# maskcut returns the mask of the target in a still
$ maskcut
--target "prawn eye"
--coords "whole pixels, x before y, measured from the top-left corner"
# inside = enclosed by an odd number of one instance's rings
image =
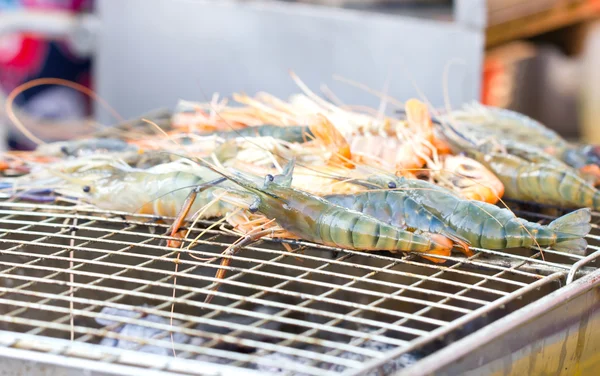
[[[60,151],[64,154],[68,156],[70,154],[68,148],[66,146],[62,146],[60,149]]]
[[[270,182],[274,181],[274,176],[270,174],[267,174],[266,177],[266,179]]]
[[[395,182],[389,182],[388,184],[388,188],[390,189],[394,189],[398,187],[397,186]]]
[[[475,167],[467,164],[462,164],[460,165],[464,170],[468,171],[472,171],[475,170]]]
[[[91,187],[87,185],[84,185],[86,186],[82,186],[84,187],[82,188],[85,193],[89,193],[91,191]]]
[[[248,206],[248,211],[253,214],[257,212],[259,208],[258,206],[258,202],[255,202]]]

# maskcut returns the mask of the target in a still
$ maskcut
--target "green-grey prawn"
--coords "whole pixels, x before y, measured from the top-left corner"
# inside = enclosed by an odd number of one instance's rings
[[[472,256],[472,252],[469,249],[469,242],[456,233],[456,232],[425,207],[416,201],[403,191],[393,190],[396,186],[392,181],[389,185],[390,190],[371,190],[350,194],[336,194],[323,196],[323,198],[330,202],[362,213],[376,218],[389,224],[403,228],[410,228],[424,231],[430,233],[436,233],[444,236],[456,243],[467,256]]]
[[[498,144],[496,139],[490,138],[479,144],[466,135],[461,133],[452,125],[446,122],[438,124],[438,128],[444,137],[456,151],[463,152],[480,162],[494,173],[504,185],[505,197],[513,199],[567,207],[582,208],[586,207],[600,210],[600,192],[574,169],[559,162],[549,164],[547,158],[540,152],[528,151],[516,145],[511,145],[511,154]]]
[[[49,164],[39,171],[34,171],[28,175],[14,179],[3,179],[4,185],[15,194],[19,192],[38,191],[43,188],[53,194],[91,204],[101,209],[136,214],[148,214],[160,217],[175,217],[190,191],[200,185],[224,179],[210,170],[181,160],[174,162],[160,164],[147,169],[140,169],[131,167],[125,163],[96,156],[69,161]],[[225,202],[211,206],[205,214],[205,218],[220,217],[230,209]],[[210,190],[205,190],[201,194],[190,213],[195,213],[213,198]]]
[[[538,246],[549,247],[559,251],[582,253],[587,247],[587,242],[583,237],[588,234],[591,228],[590,222],[591,214],[590,209],[580,209],[565,215],[555,220],[546,226],[519,218],[509,210],[483,202],[463,199],[457,196],[451,191],[425,181],[387,176],[378,176],[372,180],[380,184],[391,180],[401,193],[411,197],[414,201],[423,206],[470,243],[474,247],[479,247],[491,249],[501,249]]]
[[[254,181],[238,173],[234,175],[222,172],[202,161],[200,162],[253,196],[252,202],[246,209],[251,213],[259,213],[275,223],[282,230],[293,237],[324,245],[359,251],[415,252],[435,263],[442,263],[446,261],[433,255],[449,256],[453,245],[452,241],[442,235],[422,232],[420,233],[412,232],[407,229],[391,225],[374,217],[337,205],[317,196],[292,188],[291,189],[294,160],[292,159],[284,169],[283,174],[275,176],[267,175],[262,186]],[[258,238],[268,234],[272,234],[277,230],[268,228],[253,233],[249,232],[240,242],[224,251],[228,255],[233,255],[242,247]],[[229,266],[230,258],[222,258],[221,267]],[[222,279],[225,272],[222,267],[217,273],[216,278]],[[207,295],[207,301],[211,299],[211,295]]]
[[[241,188],[254,196],[252,204],[247,208],[251,212],[258,212],[275,221],[281,228],[303,239],[321,244],[349,249],[366,251],[415,252],[449,255],[452,245],[445,237],[434,234],[419,234],[388,224],[373,217],[334,204],[324,199],[291,187],[294,159],[286,167],[282,175],[267,175],[262,186],[240,174],[230,175],[215,169],[213,170]]]
[[[464,134],[469,134],[471,138],[484,139],[494,136],[498,142],[505,146],[520,145],[528,150],[540,151],[578,170],[583,175],[592,179],[597,186],[600,182],[600,146],[573,143],[569,142],[555,132],[536,120],[515,111],[473,103],[460,110],[456,110],[444,115],[441,119],[451,123]]]

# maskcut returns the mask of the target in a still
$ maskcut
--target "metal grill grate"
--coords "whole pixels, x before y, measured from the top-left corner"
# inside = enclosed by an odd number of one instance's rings
[[[148,216],[130,217],[89,208],[4,202],[0,202],[0,330],[0,353],[20,349],[101,362],[106,365],[126,365],[183,374],[206,374],[210,370],[240,375],[240,371],[282,374],[390,374],[443,347],[449,343],[559,288],[567,280],[594,271],[600,232],[596,224],[588,237],[590,257],[548,252],[522,249],[506,252],[478,249],[471,259],[453,255],[445,265],[434,265],[413,255],[355,252],[291,241],[292,254],[275,241],[265,241],[246,248],[232,259],[226,278],[210,304],[202,302],[214,284],[219,260],[204,263],[189,256],[214,257],[236,239],[221,229],[209,229],[190,251],[182,251],[175,273],[177,250],[165,247],[167,226]],[[195,237],[213,222],[201,222],[190,234]],[[549,220],[549,216],[520,211],[532,219]],[[82,343],[105,345],[90,348]],[[156,354],[150,357],[140,352]]]

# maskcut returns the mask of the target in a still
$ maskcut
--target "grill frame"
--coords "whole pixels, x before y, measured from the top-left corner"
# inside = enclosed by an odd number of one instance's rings
[[[232,258],[235,262],[254,263],[256,268],[231,265],[223,287],[247,288],[248,283],[237,280],[249,274],[262,278],[275,278],[272,273],[260,271],[264,267],[286,268],[298,273],[295,278],[301,280],[311,288],[329,288],[325,297],[320,297],[316,294],[287,291],[288,295],[308,301],[343,307],[349,311],[341,314],[326,310],[317,312],[328,318],[330,322],[348,322],[358,325],[379,326],[375,333],[362,333],[358,330],[317,323],[311,326],[307,319],[293,321],[284,314],[281,318],[282,323],[295,325],[300,324],[306,328],[303,336],[293,335],[285,337],[279,329],[269,331],[257,326],[253,333],[260,336],[266,332],[279,337],[281,341],[275,345],[266,344],[251,338],[244,338],[238,335],[251,329],[247,326],[222,322],[224,327],[237,328],[233,336],[215,335],[212,342],[240,342],[248,346],[257,346],[269,354],[274,352],[287,354],[291,356],[316,356],[321,362],[307,367],[295,365],[283,365],[291,371],[317,373],[317,367],[326,364],[350,367],[343,372],[334,372],[330,374],[361,374],[376,369],[411,351],[424,348],[486,316],[496,314],[508,305],[515,304],[526,295],[542,288],[549,288],[549,292],[536,295],[535,301],[550,292],[560,290],[550,285],[591,273],[596,269],[585,266],[600,255],[597,245],[589,245],[595,252],[586,257],[574,256],[567,258],[548,252],[545,257],[559,257],[561,261],[570,260],[570,264],[539,260],[540,253],[531,251],[529,258],[525,254],[509,256],[506,252],[475,249],[477,254],[469,259],[454,255],[448,259],[455,264],[448,266],[439,266],[421,261],[414,255],[391,256],[380,254],[368,254],[320,246],[316,247],[320,252],[338,252],[338,256],[327,258],[322,255],[300,254],[293,255],[304,262],[283,262],[292,258],[290,254],[280,250],[280,246],[271,242],[266,242],[270,247],[255,245],[247,248],[273,255],[271,259],[264,260],[247,256],[247,249]],[[114,263],[101,261],[105,258],[110,258],[119,252],[88,247],[89,243],[114,244],[129,247],[139,247],[143,240],[136,242],[111,241],[110,237],[121,235],[133,236],[132,229],[140,227],[166,231],[167,226],[155,223],[157,218],[149,216],[136,216],[131,219],[119,218],[126,213],[109,212],[84,206],[64,206],[1,202],[0,207],[0,244],[2,248],[1,257],[29,257],[42,256],[38,260],[65,262],[71,261],[85,266],[94,265],[101,267],[114,268]],[[42,266],[37,269],[30,265],[30,269],[63,274],[75,275],[75,280],[62,281],[59,285],[65,288],[60,299],[57,295],[30,291],[24,295],[70,303],[68,307],[42,306],[41,310],[63,314],[60,319],[63,324],[50,328],[50,324],[43,321],[34,321],[39,326],[29,331],[37,335],[1,332],[7,338],[16,338],[15,342],[3,341],[0,351],[6,357],[14,353],[16,343],[22,352],[31,346],[33,342],[43,340],[47,353],[65,357],[83,366],[98,367],[98,361],[82,359],[77,347],[83,342],[71,345],[39,335],[50,329],[66,331],[65,326],[76,327],[79,338],[89,339],[99,335],[97,331],[86,331],[74,324],[67,312],[75,312],[77,317],[103,318],[95,310],[86,311],[72,306],[85,303],[90,307],[99,306],[101,302],[76,296],[72,299],[68,293],[91,287],[76,281],[81,278],[109,279],[109,274],[75,270],[66,274],[65,269]],[[295,282],[293,278],[280,276],[283,282],[269,287],[259,286],[264,290],[255,293],[258,297],[244,299],[243,304],[251,303],[311,314],[318,314],[309,304],[278,303],[262,298],[270,293],[285,296],[282,288],[277,286]],[[414,312],[395,312],[386,308],[378,308],[377,304],[393,301],[409,304],[423,304],[422,296],[415,297],[403,295],[408,292],[433,295],[440,299]],[[151,368],[167,373],[184,370],[185,374],[197,374],[199,367],[187,367],[187,359],[153,355],[152,360],[162,359],[162,365]],[[42,253],[24,252],[20,249],[32,244],[43,244],[38,240],[7,239],[11,236],[22,237],[48,235],[49,239],[61,239],[63,243],[55,244],[48,242],[41,246],[69,256],[50,256]],[[393,283],[394,293],[379,292],[365,287],[353,288],[354,284],[367,283],[369,287],[389,287],[389,282],[371,279],[379,273],[387,273],[394,277],[405,278],[410,274],[418,279],[415,283]],[[403,327],[393,323],[354,317],[361,311],[378,315],[397,315],[397,322],[434,326],[433,330],[427,331],[409,326]],[[486,283],[511,285],[516,288],[508,292],[496,291],[497,298],[489,301],[472,297],[468,293],[492,294],[494,289],[485,288]],[[360,343],[376,340],[395,346],[391,351],[379,357],[376,351],[360,348]],[[339,290],[358,296],[369,295],[375,299],[368,304],[344,301],[334,297]],[[284,349],[286,341],[291,344],[303,342],[307,345],[317,345],[333,349],[320,357],[315,351],[298,349],[291,346]],[[358,346],[349,343],[345,345],[331,340],[325,340],[313,335],[324,331],[351,338]],[[245,366],[272,363],[269,358],[256,360],[256,356],[239,356],[232,365]],[[442,284],[455,284],[460,289],[452,294],[421,287],[433,281]],[[326,281],[301,279],[315,274],[327,277],[347,279],[349,286],[334,286]],[[429,312],[436,310],[459,313],[458,317],[450,321],[424,316]],[[3,312],[0,321],[24,325],[35,323]],[[178,292],[209,292],[210,285],[200,288],[178,283]],[[120,363],[119,357],[113,356],[110,363],[116,366],[131,367],[136,356],[127,352],[126,363]],[[1,287],[0,292],[0,307],[16,303],[3,297],[7,294],[14,293],[14,288]],[[444,278],[450,274],[466,278],[479,278],[480,282],[470,285]],[[16,263],[8,263],[2,258],[0,262],[1,272],[5,277],[11,268],[24,268]],[[347,351],[363,356],[363,361],[349,361],[338,355]],[[419,275],[395,270],[398,265],[432,273]],[[358,270],[364,274],[358,277],[334,270],[328,271],[329,266],[349,270]],[[278,321],[272,313],[255,314],[255,319],[269,322]],[[82,253],[104,253],[100,261],[92,261],[81,257]],[[174,249],[148,244],[145,249],[160,250],[174,257]],[[165,261],[164,257],[135,254],[136,259],[150,261]],[[199,301],[194,303],[179,297],[175,300],[178,304],[191,305],[200,308],[207,306]],[[415,337],[409,340],[388,337],[385,333],[392,331]],[[80,235],[86,231],[106,232],[106,239]],[[182,259],[178,267],[198,268],[200,263]],[[19,302],[21,311],[40,309],[33,303]],[[286,242],[295,247],[315,247],[310,243],[300,241]],[[41,221],[14,219],[19,216],[49,217]],[[147,278],[146,283],[166,289],[165,283]],[[121,230],[110,230],[96,224],[128,226]],[[162,271],[160,280],[167,281],[175,274],[171,271]],[[216,323],[205,315],[195,318],[193,322]],[[146,234],[150,242],[169,237],[157,234]],[[32,276],[16,276],[11,273],[12,279],[33,282]],[[196,276],[191,280],[214,282],[214,278],[206,276]],[[199,351],[191,346],[178,346],[178,352]],[[217,292],[217,298],[236,298],[235,294]],[[466,304],[479,304],[478,308],[470,309],[457,305],[457,301]],[[217,264],[201,264],[213,275]],[[221,368],[220,373],[237,372],[238,368],[226,367]],[[214,229],[209,232],[213,236],[221,236],[225,233],[220,229]],[[180,280],[191,277],[180,269],[177,275]],[[48,227],[52,232],[31,231],[37,227]],[[199,256],[214,256],[214,252],[198,251]],[[137,266],[126,270],[138,269],[142,272],[156,272]],[[174,317],[189,321],[189,314],[181,314]],[[322,262],[319,267],[303,266],[311,262]],[[133,282],[128,276],[116,280],[124,283]],[[533,213],[528,215],[548,220],[550,217]],[[124,307],[106,301],[103,305],[118,308]],[[228,309],[232,312],[249,315],[249,311]],[[138,367],[142,365],[146,354],[140,354]],[[140,309],[144,312],[154,314],[159,312],[152,309]],[[173,301],[163,294],[163,305]],[[213,304],[208,307],[222,310],[224,306]],[[588,240],[597,241],[600,237],[592,234]],[[213,222],[203,220],[200,225],[205,227]],[[367,262],[383,263],[386,265],[372,266]],[[505,275],[518,276],[517,280],[512,280]],[[119,334],[103,334],[120,338]],[[6,227],[21,226],[21,230]],[[222,248],[230,243],[218,243]],[[44,283],[39,277],[34,283]],[[206,362],[196,360],[198,365]],[[529,280],[523,283],[519,278]],[[135,319],[129,322],[141,323]],[[594,232],[599,229],[594,224]],[[100,286],[100,291],[108,291]],[[186,332],[199,334],[192,330]],[[214,365],[204,369],[212,369]],[[218,349],[217,354],[223,355]],[[216,352],[208,351],[209,355]],[[99,345],[89,345],[95,348]],[[216,245],[211,241],[210,246]]]

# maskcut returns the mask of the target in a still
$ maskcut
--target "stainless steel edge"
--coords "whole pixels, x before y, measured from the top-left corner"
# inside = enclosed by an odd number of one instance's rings
[[[9,371],[17,375],[63,375],[67,376],[85,374],[91,376],[126,375],[135,376],[143,374],[148,376],[193,375],[225,375],[256,376],[261,374],[255,371],[199,361],[175,358],[154,354],[148,354],[133,351],[59,339],[6,331],[0,331],[0,369],[3,375],[13,375]],[[144,364],[148,367],[137,367],[126,364]],[[102,361],[103,358],[116,358],[113,362]]]
[[[446,374],[452,374],[457,370],[449,370],[449,366],[456,366],[461,358],[476,356],[476,350],[484,351],[481,347],[496,343],[505,352],[515,352],[521,349],[511,348],[512,340],[500,338],[509,332],[520,330],[522,336],[529,338],[531,342],[541,342],[529,344],[514,340],[515,346],[529,346],[528,351],[542,353],[546,351],[550,352],[550,344],[543,341],[552,337],[553,342],[560,341],[557,355],[559,365],[564,365],[568,349],[576,353],[581,357],[582,347],[590,343],[580,343],[582,338],[573,338],[569,333],[567,320],[569,315],[573,322],[569,325],[577,327],[580,333],[582,327],[586,330],[595,304],[595,315],[598,316],[598,303],[597,294],[586,297],[586,311],[581,312],[572,304],[573,300],[585,294],[592,292],[600,286],[600,269],[530,304],[475,332],[445,348],[421,360],[409,369],[398,372],[394,376],[410,376]],[[502,370],[494,373],[495,367],[486,366],[487,361],[480,357],[477,360],[482,368],[476,370],[462,369],[460,374],[501,374],[506,375],[519,374],[515,366],[518,359],[508,356],[508,358],[500,359]],[[559,323],[548,324],[543,328],[537,328],[533,330],[529,323],[538,321],[545,314]],[[535,367],[535,354],[530,358],[521,360],[529,363],[526,367],[530,375],[541,370]],[[551,310],[562,307],[566,313],[571,311],[570,315],[551,314]],[[552,370],[558,374],[578,374],[569,372],[563,373],[564,369]],[[569,348],[567,341],[574,346],[577,341],[577,348]],[[539,360],[538,367],[544,366]]]

